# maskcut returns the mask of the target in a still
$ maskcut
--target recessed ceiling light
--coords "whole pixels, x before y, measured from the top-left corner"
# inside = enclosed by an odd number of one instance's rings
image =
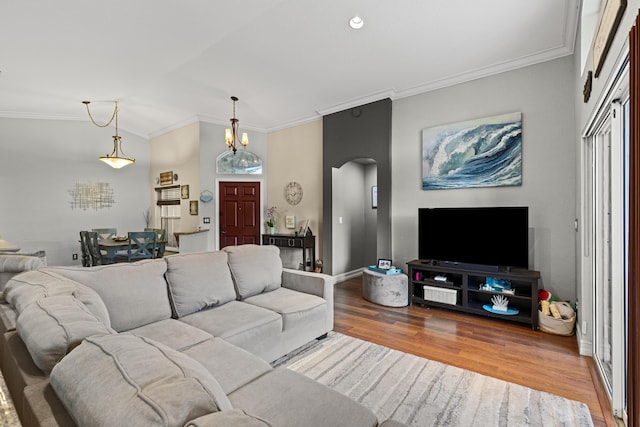
[[[363,27],[364,23],[363,19],[360,17],[356,15],[349,20],[349,26],[353,29],[360,29]]]

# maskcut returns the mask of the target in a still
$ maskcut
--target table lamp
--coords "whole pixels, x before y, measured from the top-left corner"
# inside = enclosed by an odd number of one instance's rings
[[[0,252],[15,252],[19,250],[20,249],[15,247],[7,241],[5,240],[0,236]]]

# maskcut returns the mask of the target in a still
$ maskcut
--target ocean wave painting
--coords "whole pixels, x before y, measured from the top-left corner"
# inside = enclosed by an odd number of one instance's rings
[[[423,129],[422,134],[422,165],[423,169],[422,180],[422,190],[504,186],[516,186],[522,184],[522,116],[520,112],[502,115]]]

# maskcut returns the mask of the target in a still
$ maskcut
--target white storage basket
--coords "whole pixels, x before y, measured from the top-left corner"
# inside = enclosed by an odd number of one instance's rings
[[[424,293],[424,300],[431,301],[453,305],[457,304],[458,291],[453,289],[449,289],[431,286],[423,285]]]

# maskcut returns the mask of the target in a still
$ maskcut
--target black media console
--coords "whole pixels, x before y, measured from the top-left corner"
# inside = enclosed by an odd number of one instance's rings
[[[432,306],[449,309],[510,321],[529,324],[535,331],[538,327],[538,283],[540,276],[539,272],[525,269],[455,263],[430,260],[413,260],[408,263],[409,285],[411,304]],[[487,277],[509,280],[515,293],[510,294],[480,289],[487,281]],[[492,307],[491,298],[496,295],[504,295],[509,301],[509,314],[489,311],[482,306]],[[516,310],[518,314],[510,314]]]

